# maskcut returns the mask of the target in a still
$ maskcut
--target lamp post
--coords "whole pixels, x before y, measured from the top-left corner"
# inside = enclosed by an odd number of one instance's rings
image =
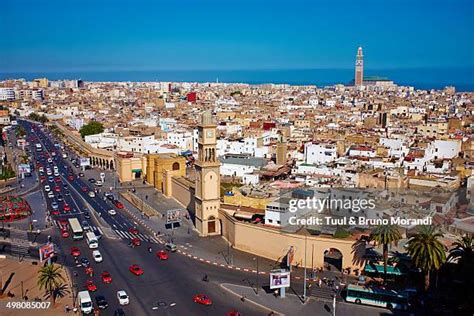
[[[305,239],[304,248],[305,246],[304,253],[304,284],[303,299],[303,303],[307,302],[306,301],[306,289],[307,287],[306,282],[307,272],[306,263],[306,259],[307,241],[307,236],[305,233]]]
[[[258,257],[254,257],[253,260],[256,260],[256,295],[258,295],[259,285],[259,259]]]

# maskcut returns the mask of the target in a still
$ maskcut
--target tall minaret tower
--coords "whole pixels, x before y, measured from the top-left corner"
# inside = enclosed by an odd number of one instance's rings
[[[220,223],[218,219],[218,213],[220,206],[220,163],[216,156],[216,132],[217,124],[209,111],[202,114],[201,120],[198,126],[198,159],[195,163],[196,176],[195,189],[195,205],[196,227],[201,236],[220,235],[221,231]]]
[[[356,58],[355,69],[355,85],[358,86],[362,86],[363,84],[363,72],[364,68],[363,61],[363,54],[362,47],[359,47],[358,50]]]

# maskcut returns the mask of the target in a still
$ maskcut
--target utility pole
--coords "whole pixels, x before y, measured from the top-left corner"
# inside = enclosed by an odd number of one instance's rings
[[[256,260],[256,272],[257,270],[256,275],[256,295],[258,295],[259,283],[259,259],[260,258],[256,257],[253,259]]]

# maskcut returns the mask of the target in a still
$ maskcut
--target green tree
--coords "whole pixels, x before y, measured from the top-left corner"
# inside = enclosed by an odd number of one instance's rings
[[[83,138],[88,135],[92,135],[102,133],[104,130],[103,125],[99,122],[95,121],[91,121],[80,129],[80,133],[82,137]]]
[[[424,285],[425,291],[428,290],[430,283],[430,273],[434,270],[438,271],[445,261],[446,259],[446,253],[443,245],[439,239],[444,235],[432,226],[420,226],[417,233],[409,239],[407,246],[407,250],[415,266],[422,270],[425,274],[425,278]]]
[[[61,281],[65,281],[61,273],[61,268],[58,266],[53,264],[49,264],[40,269],[38,276],[37,284],[38,284],[40,290],[45,290],[45,295],[51,298],[53,305],[54,305],[57,295],[54,295],[54,292],[62,285]]]
[[[387,268],[389,249],[392,244],[397,244],[402,237],[399,231],[398,226],[394,225],[379,225],[373,230],[371,234],[370,239],[374,241],[378,244],[381,244],[383,248],[384,273],[384,281],[386,280],[387,272]]]
[[[62,298],[66,296],[69,292],[67,285],[62,283],[60,283],[58,284],[53,286],[53,287],[51,291],[46,291],[45,294],[45,299],[50,299],[54,302],[55,302],[57,298]]]

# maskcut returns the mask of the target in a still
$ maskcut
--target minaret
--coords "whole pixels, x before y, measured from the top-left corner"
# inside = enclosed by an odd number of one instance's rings
[[[216,131],[217,125],[210,112],[204,112],[198,126],[198,159],[195,163],[196,176],[195,191],[195,203],[196,227],[199,232],[200,236],[220,235],[221,230],[220,223],[218,219],[218,213],[220,206],[220,163],[216,155]]]
[[[359,47],[358,50],[356,58],[355,69],[355,86],[362,86],[363,84],[363,72],[364,68],[363,61],[363,54],[362,47]]]

